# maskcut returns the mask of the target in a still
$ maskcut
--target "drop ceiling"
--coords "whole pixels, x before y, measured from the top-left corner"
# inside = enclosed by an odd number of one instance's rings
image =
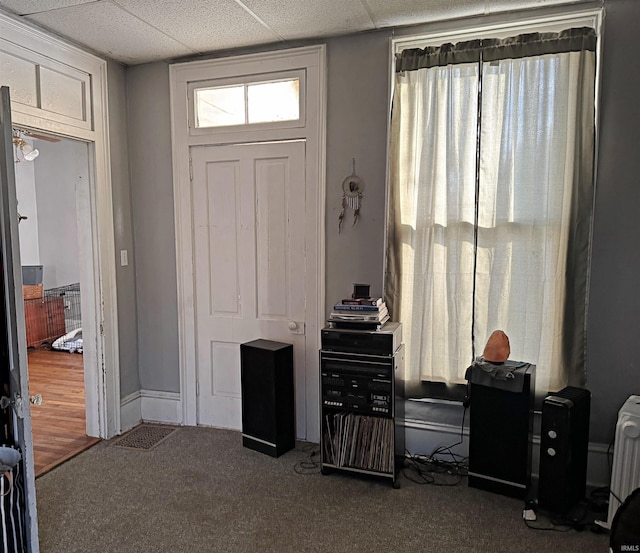
[[[569,3],[576,0],[0,0],[0,9],[85,47],[101,56],[129,65],[197,55],[210,52],[264,44],[287,43],[304,39],[315,39],[391,27]]]

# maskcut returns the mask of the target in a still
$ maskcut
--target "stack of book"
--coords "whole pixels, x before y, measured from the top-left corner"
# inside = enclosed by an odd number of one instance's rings
[[[342,300],[335,305],[329,319],[329,323],[338,328],[370,329],[373,330],[380,329],[389,319],[389,313],[386,305],[382,298],[351,298]]]

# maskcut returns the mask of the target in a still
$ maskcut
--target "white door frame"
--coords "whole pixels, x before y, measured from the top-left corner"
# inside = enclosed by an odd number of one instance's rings
[[[200,145],[233,144],[279,140],[305,139],[307,144],[306,173],[307,183],[314,183],[318,194],[306,199],[306,211],[309,223],[317,237],[317,243],[308,245],[308,265],[311,269],[307,275],[306,293],[309,304],[309,313],[313,314],[307,325],[305,396],[306,424],[303,434],[311,441],[319,441],[319,385],[318,362],[319,338],[324,319],[325,273],[324,255],[325,217],[325,138],[326,116],[326,46],[306,47],[170,65],[174,205],[176,238],[180,390],[183,424],[193,426],[197,424],[197,356],[195,334],[194,275],[189,148]],[[225,132],[214,128],[210,132],[192,129],[189,124],[189,83],[218,79],[224,79],[297,70],[306,70],[306,94],[305,125],[297,128],[279,128],[260,130]]]
[[[82,320],[88,336],[96,336],[95,343],[85,344],[84,352],[87,435],[108,438],[120,433],[120,384],[115,249],[108,123],[107,62],[100,59],[7,15],[0,13],[0,52],[9,63],[13,58],[36,67],[47,67],[84,84],[82,88],[85,117],[77,119],[20,101],[12,102],[12,118],[14,126],[48,132],[93,144],[93,149],[89,145],[90,212],[79,214],[87,241],[91,246],[91,253],[81,266],[82,281],[91,285],[84,298],[91,298],[92,302],[83,302]],[[25,98],[30,91],[15,84],[2,82],[10,85],[12,98]]]

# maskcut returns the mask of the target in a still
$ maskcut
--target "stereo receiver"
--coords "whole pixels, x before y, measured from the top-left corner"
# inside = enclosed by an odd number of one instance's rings
[[[379,330],[369,330],[342,328],[322,328],[321,333],[321,346],[323,351],[336,351],[350,353],[359,353],[373,355],[393,356],[402,342],[401,324],[397,322],[388,322]]]
[[[392,360],[381,357],[376,360],[370,356],[358,355],[346,355],[327,352],[323,352],[321,360],[321,389],[323,406],[333,408],[359,412],[365,414],[374,414],[388,416],[393,416],[393,387],[394,369]]]

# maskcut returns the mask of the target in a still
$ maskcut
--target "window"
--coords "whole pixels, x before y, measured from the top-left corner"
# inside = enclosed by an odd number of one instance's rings
[[[220,127],[286,121],[295,121],[300,119],[300,78],[293,78],[280,80],[246,83],[235,85],[194,88],[195,118],[195,124],[196,128]]]
[[[584,385],[586,306],[593,194],[593,163],[595,136],[595,30],[575,27],[558,33],[527,34],[503,39],[488,38],[419,49],[406,49],[397,56],[392,114],[385,295],[394,317],[402,323],[406,349],[405,376],[409,391],[422,381],[463,384],[465,370],[481,352],[492,330],[503,329],[511,341],[511,359],[537,364],[536,385],[541,394],[568,384]]]

